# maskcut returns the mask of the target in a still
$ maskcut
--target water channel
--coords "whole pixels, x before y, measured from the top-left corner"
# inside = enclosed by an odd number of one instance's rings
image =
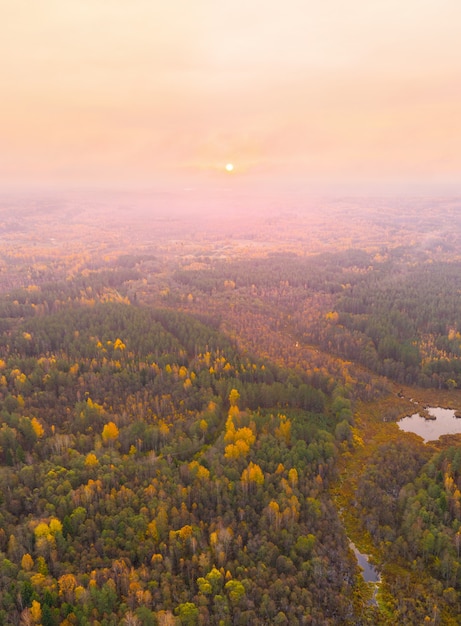
[[[349,544],[356,557],[358,564],[362,571],[362,576],[365,582],[373,586],[373,590],[372,595],[368,601],[370,605],[377,605],[377,593],[381,581],[381,577],[378,571],[369,561],[369,555],[360,552],[353,542],[349,539]]]
[[[371,583],[380,583],[380,576],[378,571],[369,561],[369,556],[365,554],[360,552],[353,542],[349,540],[349,544],[355,555],[358,563],[362,571],[362,575],[365,581]]]
[[[401,419],[397,424],[403,431],[412,432],[422,437],[425,442],[438,439],[441,435],[461,433],[461,419],[456,416],[457,410],[438,407],[425,407],[422,415],[418,412]],[[375,585],[372,603],[376,604],[376,594],[381,578],[379,572],[369,561],[369,555],[360,552],[353,542],[349,540],[350,547],[354,553],[359,566],[362,570],[362,574],[364,581]]]

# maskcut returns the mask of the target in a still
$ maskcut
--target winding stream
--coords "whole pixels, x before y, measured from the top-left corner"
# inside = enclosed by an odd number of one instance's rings
[[[380,575],[378,571],[369,561],[370,556],[360,552],[353,542],[349,540],[349,544],[355,555],[357,560],[358,564],[362,570],[362,575],[365,581],[371,583],[379,583],[381,580]]]
[[[349,538],[349,544],[356,557],[358,564],[362,571],[362,575],[365,582],[373,586],[373,594],[367,604],[377,606],[377,594],[379,586],[381,582],[381,577],[378,571],[369,561],[370,556],[360,552],[353,542]]]

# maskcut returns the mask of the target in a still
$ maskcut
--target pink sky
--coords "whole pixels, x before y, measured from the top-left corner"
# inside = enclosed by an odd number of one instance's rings
[[[342,184],[372,189],[373,185],[458,184],[461,167],[461,2],[457,0],[327,0],[321,2],[306,0],[232,0],[2,0],[0,80],[2,87],[0,126],[0,178],[3,186],[68,185],[140,186],[216,182],[223,184],[303,184],[317,189]],[[231,175],[224,171],[227,161],[236,165]]]

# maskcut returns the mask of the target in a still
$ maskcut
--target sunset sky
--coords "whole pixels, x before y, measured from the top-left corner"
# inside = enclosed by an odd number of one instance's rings
[[[0,178],[3,186],[123,186],[130,187],[207,184],[304,186],[320,189],[344,185],[354,189],[411,188],[420,184],[454,190],[461,176],[461,2],[457,0],[285,0],[32,0],[0,0],[2,23],[0,27],[1,50]],[[226,163],[235,164],[232,173],[225,170]]]

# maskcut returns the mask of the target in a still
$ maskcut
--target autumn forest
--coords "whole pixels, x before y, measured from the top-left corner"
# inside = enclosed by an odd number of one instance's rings
[[[268,198],[250,212],[240,197],[223,194],[217,211],[184,192],[174,197],[154,194],[0,198],[0,624],[34,626],[155,626],[372,625],[461,624],[461,435],[449,434],[428,442],[399,428],[398,419],[429,406],[451,408],[461,414],[461,224],[459,199],[288,199],[285,206]],[[375,582],[365,580],[353,548],[366,555],[378,575]]]

